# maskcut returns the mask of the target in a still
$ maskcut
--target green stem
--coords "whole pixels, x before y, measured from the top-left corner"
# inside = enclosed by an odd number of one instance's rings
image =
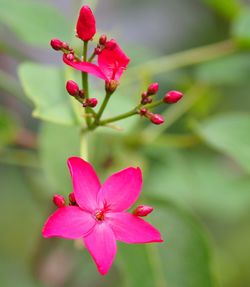
[[[94,125],[94,126],[98,126],[100,122],[100,119],[107,105],[112,94],[108,92],[107,92],[100,108],[97,114],[96,115],[96,119]]]
[[[92,62],[96,55],[95,50],[89,58],[88,57],[88,62]]]
[[[83,159],[88,160],[88,130],[86,130],[82,129],[80,132],[80,155]]]
[[[89,94],[88,77],[88,73],[84,72],[82,72],[82,85],[84,92],[85,98],[87,99],[89,98]],[[87,55],[88,45],[88,41],[84,41],[83,52],[83,60],[86,61],[87,61]],[[91,124],[91,119],[88,117],[86,117],[86,123],[89,128]],[[86,111],[87,113],[91,112],[91,109],[87,108],[86,107]]]
[[[102,126],[112,122],[119,121],[137,114],[139,114],[139,109],[142,107],[148,109],[154,108],[164,103],[163,100],[159,100],[154,102],[153,103],[142,106],[141,104],[135,107],[135,108],[128,112],[121,114],[121,115],[106,119],[99,122],[98,125]]]

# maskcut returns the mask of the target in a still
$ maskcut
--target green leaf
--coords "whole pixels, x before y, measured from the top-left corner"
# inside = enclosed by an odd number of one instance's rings
[[[250,128],[250,115],[246,114],[230,114],[226,115],[219,115],[207,120],[199,125],[196,130],[201,137],[210,145],[221,152],[226,154],[231,157],[239,163],[246,171],[250,172],[250,136],[249,132]]]
[[[174,206],[163,201],[156,201],[150,197],[150,204],[153,204],[155,211],[148,217],[153,224],[161,231],[164,242],[158,243],[139,245],[128,245],[120,244],[119,249],[118,258],[120,266],[124,273],[125,286],[134,287],[140,286],[151,287],[151,286],[158,287],[166,286],[177,287],[209,287],[214,286],[214,279],[211,272],[211,268],[210,251],[206,240],[203,234],[203,230],[190,214],[179,209]]]
[[[48,46],[51,39],[56,37],[66,41],[70,38],[71,30],[71,26],[64,16],[58,11],[55,7],[51,6],[43,1],[25,0],[20,1],[12,0],[0,0],[0,19],[1,23],[9,27],[20,39],[28,44],[39,46]]]
[[[145,178],[145,191],[149,194],[164,199],[168,198],[187,208],[194,210],[200,214],[216,219],[231,220],[242,216],[248,213],[250,206],[250,194],[249,192],[250,178],[241,174],[239,170],[231,168],[224,156],[205,150],[193,150],[184,151],[169,149],[163,149],[159,151],[159,155],[155,156],[151,163],[148,173]]]
[[[8,144],[12,143],[14,140],[16,136],[17,128],[17,122],[13,117],[12,115],[5,111],[1,108],[0,111],[0,149]]]
[[[67,159],[72,156],[78,156],[80,149],[79,145],[80,139],[80,129],[76,127],[67,127],[59,125],[44,123],[41,128],[39,142],[39,151],[44,171],[49,183],[52,188],[53,194],[57,192],[65,195],[69,194],[72,190],[72,186],[68,168],[67,165]]]
[[[250,62],[249,53],[242,53],[236,55],[228,56],[221,59],[217,59],[216,61],[211,61],[198,66],[196,69],[196,77],[198,81],[212,85],[219,85],[217,86],[226,85],[230,86],[235,85],[240,85],[248,81],[248,76],[250,73]]]
[[[34,117],[47,121],[60,124],[68,125],[72,125],[76,123],[76,118],[72,106],[71,98],[67,94],[65,91],[65,81],[64,77],[63,70],[55,67],[42,65],[38,64],[28,63],[24,63],[19,66],[19,76],[25,93],[28,98],[34,103],[35,107],[33,114]]]
[[[237,0],[201,0],[205,3],[212,8],[217,12],[228,19],[231,19],[235,17],[239,11],[241,7],[240,2]]]
[[[250,22],[250,9],[245,9],[241,11],[241,12],[237,17],[234,22],[232,26],[232,34],[235,39],[241,46],[246,47],[244,46],[249,47],[250,45],[250,28],[249,30]]]

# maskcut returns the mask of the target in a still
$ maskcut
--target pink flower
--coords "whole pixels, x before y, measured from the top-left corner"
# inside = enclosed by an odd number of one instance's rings
[[[84,41],[87,41],[92,40],[92,39],[96,32],[96,25],[95,18],[91,10],[88,6],[87,7],[86,5],[81,8],[78,19],[76,27],[77,36]]]
[[[116,40],[111,40],[107,42],[105,47],[103,50],[101,50],[98,56],[98,65],[92,63],[86,62],[72,61],[68,60],[64,53],[63,60],[64,62],[75,69],[95,75],[97,77],[109,82],[112,80],[119,81],[119,80],[127,66],[130,60],[115,41]],[[107,44],[112,42],[112,50]]]
[[[68,163],[72,178],[75,198],[77,206],[68,206],[60,208],[53,214],[49,218],[45,224],[42,232],[44,237],[62,237],[68,239],[76,239],[81,238],[94,260],[100,273],[105,275],[111,266],[117,252],[116,241],[117,240],[127,243],[139,243],[162,242],[161,236],[158,230],[148,223],[140,218],[125,211],[137,200],[141,191],[142,183],[142,176],[139,168],[130,167],[114,174],[107,179],[102,186],[92,166],[87,162],[77,157],[73,157],[68,160]]]

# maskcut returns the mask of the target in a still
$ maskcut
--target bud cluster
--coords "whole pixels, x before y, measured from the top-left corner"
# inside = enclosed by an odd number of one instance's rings
[[[85,98],[85,95],[84,90],[80,90],[78,84],[72,80],[68,80],[66,84],[66,88],[67,92],[81,103],[83,107],[94,107],[98,104],[98,100],[95,98]]]
[[[156,95],[158,91],[159,87],[159,84],[155,82],[155,83],[150,84],[146,92],[143,92],[141,95],[141,104],[144,105],[151,103],[153,101],[152,96]]]
[[[164,117],[158,114],[155,114],[148,110],[149,109],[144,108],[140,108],[139,113],[140,115],[145,117],[149,119],[152,123],[156,125],[160,125],[160,124],[164,123]]]
[[[165,95],[162,100],[158,101],[153,101],[153,97],[158,93],[159,88],[159,84],[155,82],[148,86],[147,91],[142,93],[141,95],[141,99],[140,104],[138,107],[137,113],[144,117],[148,118],[153,124],[158,125],[164,123],[164,117],[158,114],[155,114],[149,110],[149,109],[165,103],[169,104],[176,103],[183,97],[182,93],[178,91],[171,91],[165,94]]]
[[[85,108],[87,113],[86,118],[86,125],[88,129],[93,130],[97,127],[138,114],[145,118],[149,119],[153,124],[158,125],[164,123],[164,117],[150,110],[160,105],[177,103],[184,95],[178,91],[169,91],[161,100],[157,100],[156,96],[159,90],[159,84],[156,82],[151,83],[144,92],[141,93],[139,103],[133,110],[115,117],[104,120],[101,118],[111,95],[116,91],[120,82],[120,78],[130,62],[129,58],[114,39],[108,39],[106,34],[102,34],[99,38],[96,46],[95,44],[92,51],[88,57],[88,42],[92,40],[96,33],[96,23],[95,18],[90,8],[85,4],[80,11],[76,27],[76,36],[83,41],[83,51],[82,56],[78,56],[68,43],[62,41],[56,38],[51,40],[51,45],[54,50],[63,52],[63,59],[64,63],[81,72],[83,81],[83,87],[81,90],[77,83],[71,80],[67,81],[66,86],[67,92],[79,102]],[[105,87],[106,95],[98,111],[91,110],[98,104],[97,98],[89,98],[88,79],[87,74],[91,74],[105,81]],[[97,63],[92,62],[97,56]]]

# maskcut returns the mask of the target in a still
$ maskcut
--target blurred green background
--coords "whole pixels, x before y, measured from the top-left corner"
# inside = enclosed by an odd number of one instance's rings
[[[9,0],[0,0],[0,183],[1,189],[0,286],[9,287],[68,287],[115,287],[119,286],[140,287],[243,287],[250,286],[249,260],[250,248],[250,94],[250,1],[230,0],[136,0],[69,1]],[[90,256],[74,242],[56,239],[45,240],[41,236],[41,228],[48,215],[54,208],[51,202],[52,194],[57,193],[67,195],[72,188],[65,160],[70,156],[79,154],[79,130],[72,105],[64,87],[67,79],[78,79],[74,71],[62,65],[60,56],[48,46],[50,39],[56,37],[71,43],[78,50],[80,42],[74,39],[74,27],[80,6],[88,3],[95,11],[99,31],[117,39],[131,59],[131,64],[122,79],[121,86],[112,99],[106,115],[115,115],[134,106],[141,92],[154,80],[160,83],[160,98],[170,89],[179,89],[185,93],[184,99],[179,104],[158,109],[165,117],[166,123],[158,128],[136,117],[116,124],[124,128],[123,133],[103,128],[89,137],[89,158],[103,179],[113,172],[129,165],[138,165],[142,167],[144,176],[144,187],[140,202],[155,206],[155,212],[147,218],[162,231],[165,244],[133,245],[119,244],[118,255],[108,276],[103,277],[98,274]],[[103,82],[94,79],[91,86],[92,96],[102,98]]]

